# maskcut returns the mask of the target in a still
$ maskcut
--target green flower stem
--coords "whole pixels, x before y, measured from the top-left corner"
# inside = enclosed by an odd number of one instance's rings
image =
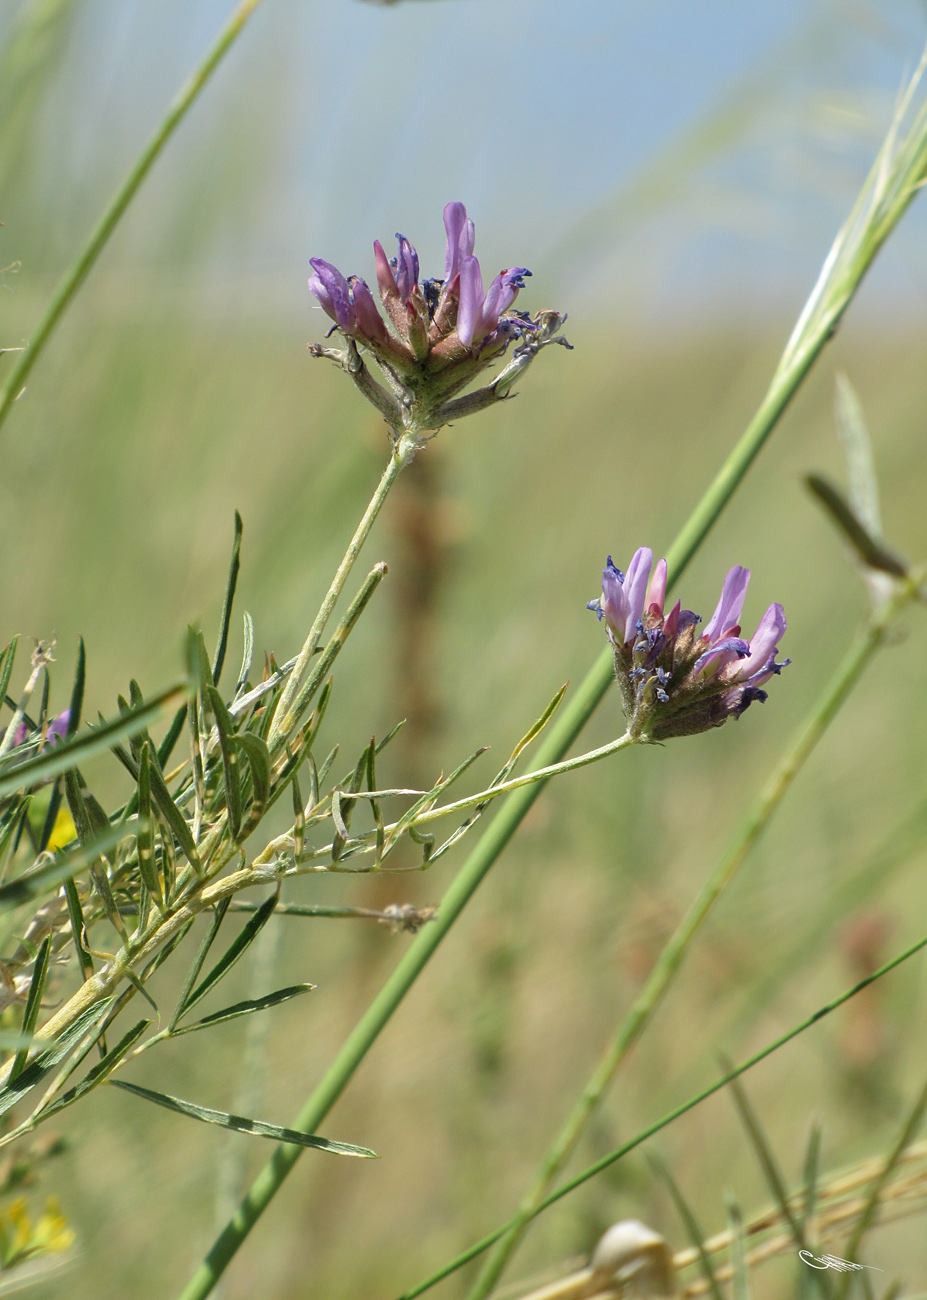
[[[511,1227],[499,1241],[468,1294],[467,1300],[483,1300],[490,1294],[548,1190],[575,1149],[589,1121],[633,1046],[639,1039],[680,968],[694,938],[716,902],[756,844],[804,764],[853,689],[902,609],[917,597],[922,573],[900,585],[892,600],[858,634],[811,714],[768,780],[734,838],[661,953],[635,1003],[619,1027],[561,1129],[542,1160],[531,1185],[521,1201]]]
[[[21,353],[0,393],[0,426],[5,419],[57,324],[84,281],[152,166],[261,0],[242,0],[205,58],[174,99],[165,117],[135,163],[90,235],[84,247],[66,272],[28,343]]]
[[[316,650],[323,631],[368,535],[398,475],[413,459],[420,445],[420,439],[412,429],[402,433],[395,442],[389,462],[358,526],[319,610],[278,703],[268,740],[271,747],[285,739],[296,722],[298,715],[294,708],[301,679]]]
[[[655,1121],[628,1141],[584,1169],[543,1199],[534,1212],[535,1217],[623,1158],[659,1132],[819,1022],[875,982],[927,947],[927,934],[881,967],[808,1016],[753,1055],[721,1076],[708,1086]],[[414,1300],[478,1256],[502,1238],[516,1223],[517,1215],[498,1227],[429,1277],[403,1293],[399,1300]]]

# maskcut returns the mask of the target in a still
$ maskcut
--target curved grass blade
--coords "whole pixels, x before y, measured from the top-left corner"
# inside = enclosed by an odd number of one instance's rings
[[[739,1205],[733,1197],[727,1197],[727,1213],[730,1236],[730,1263],[733,1295],[732,1300],[752,1300],[746,1253],[746,1242],[743,1216]]]
[[[691,1209],[667,1167],[655,1156],[648,1153],[647,1158],[651,1166],[665,1182],[692,1244],[697,1251],[701,1270],[714,1300],[725,1300],[724,1296],[704,1244],[705,1237]]]
[[[283,1127],[194,1104],[187,1101],[119,1080],[110,1080],[110,1086],[118,1087],[182,1115],[238,1132],[248,1133],[284,1143],[313,1148],[336,1154],[365,1158],[377,1158],[376,1153],[367,1148],[330,1140]]]
[[[243,523],[237,508],[234,514],[234,539],[224,602],[220,622],[219,636],[212,671],[213,682],[218,685],[224,663],[227,648],[229,627],[240,567],[240,554],[243,530]]]
[[[281,1004],[316,988],[315,984],[304,983],[289,986],[257,999],[244,1000],[205,1017],[189,1025],[171,1031],[171,1036],[177,1036],[205,1028]]]
[[[172,101],[165,116],[133,165],[110,203],[96,224],[84,246],[64,274],[41,318],[0,391],[0,425],[4,421],[24,388],[30,372],[62,316],[80,288],[154,163],[261,0],[241,0],[209,51]]]
[[[35,1030],[41,1003],[41,998],[47,976],[49,957],[51,946],[50,934],[42,943],[36,956],[22,1023],[22,1034],[31,1037]],[[29,1049],[27,1045],[17,1052],[10,1071],[9,1081],[14,1083],[25,1067]]]
[[[242,797],[238,755],[235,742],[234,723],[219,693],[214,686],[208,685],[205,692],[210,708],[213,713],[219,737],[229,824],[233,839],[237,842],[241,826]]]
[[[782,1216],[790,1231],[798,1249],[807,1249],[807,1243],[802,1223],[794,1214],[785,1181],[759,1120],[752,1107],[743,1085],[739,1079],[733,1078],[729,1086],[737,1110],[772,1195]],[[733,1067],[731,1061],[719,1056],[719,1062],[724,1073],[730,1073]],[[820,1282],[825,1294],[829,1294],[828,1278],[820,1278]]]
[[[278,902],[279,891],[275,891],[245,925],[216,964],[204,978],[183,1001],[180,1011],[173,1023],[175,1023],[209,992],[228,972],[240,958],[257,936],[272,914]]]
[[[46,752],[15,766],[5,762],[0,780],[0,799],[20,789],[49,780],[97,754],[111,749],[125,738],[136,735],[188,694],[188,686],[184,683],[169,688],[117,719],[94,728],[80,736],[63,740]]]

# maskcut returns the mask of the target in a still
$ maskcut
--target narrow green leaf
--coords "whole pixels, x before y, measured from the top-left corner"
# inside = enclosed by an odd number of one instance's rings
[[[544,729],[560,705],[569,686],[566,681],[553,697],[540,716],[516,745],[511,754],[503,770],[504,774],[497,777],[497,782],[506,779],[513,769],[518,759],[524,750]]]
[[[751,1300],[751,1291],[746,1252],[746,1240],[742,1213],[738,1204],[733,1197],[727,1197],[727,1213],[730,1236],[730,1255],[733,1290],[733,1300]]]
[[[188,687],[183,683],[147,700],[138,710],[131,710],[120,718],[89,730],[82,735],[64,739],[42,754],[12,767],[5,761],[0,781],[0,799],[22,788],[50,780],[98,753],[110,750],[123,739],[143,730],[187,694]]]
[[[6,698],[15,658],[19,638],[18,635],[13,637],[11,641],[0,656],[0,701],[4,701]]]
[[[97,1064],[82,1078],[78,1084],[40,1112],[42,1119],[46,1118],[70,1105],[105,1080],[120,1063],[152,1022],[146,1019],[142,1019],[129,1029],[115,1046],[107,1052]]]
[[[872,536],[838,489],[824,477],[816,474],[805,475],[805,484],[822,505],[856,551],[860,560],[869,567],[901,578],[908,577],[908,567],[906,563]]]
[[[245,925],[216,964],[184,1001],[179,1019],[198,1002],[223,978],[239,959],[257,936],[272,914],[278,902],[279,891],[275,891]]]
[[[74,1020],[72,1025],[48,1048],[39,1054],[22,1072],[15,1081],[10,1081],[0,1089],[0,1115],[4,1114],[29,1091],[55,1069],[73,1053],[79,1049],[86,1037],[91,1045],[98,1035],[100,1025],[110,1010],[114,998],[108,996],[89,1008]]]
[[[73,736],[78,730],[81,721],[85,686],[86,666],[86,659],[84,642],[82,636],[79,640],[78,656],[69,709],[69,718],[66,736]]]
[[[169,1025],[169,1032],[173,1034],[178,1021],[186,1009],[187,1001],[199,975],[211,947],[218,933],[229,907],[231,899],[227,898],[220,901],[214,910],[210,925],[191,966],[188,972]]]
[[[665,1182],[692,1244],[698,1253],[701,1270],[714,1300],[724,1300],[723,1293],[713,1268],[710,1256],[704,1246],[705,1237],[693,1213],[667,1167],[653,1155],[647,1154],[648,1162]]]
[[[754,1111],[740,1079],[732,1079],[729,1089],[748,1137],[754,1149],[758,1162],[784,1221],[788,1226],[798,1249],[807,1249],[807,1243],[801,1222],[795,1217],[783,1176],[757,1116]],[[731,1069],[731,1063],[724,1058],[720,1058],[722,1067],[728,1073]],[[829,1279],[821,1279],[822,1283]]]
[[[252,663],[254,646],[254,628],[253,621],[249,613],[245,611],[243,617],[243,658],[236,686],[236,698],[240,695],[246,686]]]
[[[235,744],[245,755],[249,764],[251,775],[252,797],[241,838],[245,838],[260,822],[267,808],[271,790],[271,756],[266,744],[260,737],[251,732],[243,732],[235,737]]]
[[[810,1239],[810,1233],[817,1207],[817,1187],[819,1171],[822,1130],[820,1124],[815,1122],[812,1126],[806,1151],[803,1174],[804,1196],[801,1219],[802,1229],[806,1239]]]
[[[199,855],[189,826],[182,812],[171,796],[159,767],[152,761],[150,773],[151,799],[173,833],[182,851],[197,872],[201,869]]]
[[[145,986],[138,974],[129,968],[124,971],[124,976],[132,986],[148,1003],[152,1008],[160,1024],[160,1011],[155,1000],[145,987]]]
[[[235,743],[234,723],[218,691],[213,686],[207,686],[206,695],[215,719],[222,758],[223,770],[229,825],[233,838],[237,841],[241,827],[242,796],[239,769],[239,758]]]
[[[385,835],[382,817],[378,801],[371,799],[370,804],[376,827],[375,865],[379,865],[385,843]],[[376,778],[375,757],[378,750],[373,738],[367,752],[367,774],[368,790],[377,790]]]
[[[147,743],[141,748],[139,765],[138,792],[137,839],[139,872],[150,897],[163,912],[164,902],[154,854],[155,835],[152,812],[150,747]]]
[[[22,1023],[22,1034],[29,1037],[33,1036],[39,1013],[42,994],[47,976],[51,942],[50,934],[42,943],[36,956]],[[11,1068],[9,1081],[14,1082],[24,1069],[29,1049],[25,1047],[18,1051]]]
[[[120,695],[119,699],[120,710],[124,713],[142,706],[144,702],[144,697],[138,683],[135,679],[131,679],[129,684],[130,688],[130,700],[128,705],[124,707],[125,703]],[[142,746],[147,743],[150,749],[153,749],[147,729],[142,729],[130,739],[130,747],[135,759],[139,761]]]
[[[66,892],[67,904],[73,938],[83,982],[93,973],[93,959],[84,942],[85,921],[77,889],[73,877],[68,877],[64,883]]]
[[[294,822],[293,838],[294,842],[294,859],[298,864],[301,860],[304,849],[305,837],[305,811],[297,775],[295,773],[291,781]],[[312,762],[311,754],[307,761]]]
[[[240,567],[240,554],[243,530],[243,522],[237,509],[234,515],[234,537],[228,577],[215,658],[212,669],[213,683],[218,684],[224,663],[226,654],[230,621]]]
[[[365,1158],[376,1158],[376,1153],[366,1148],[334,1141],[256,1120],[201,1106],[120,1080],[110,1080],[110,1086],[118,1087],[182,1115],[232,1130],[264,1137],[280,1142],[327,1151],[332,1153]]]
[[[390,731],[376,746],[375,752],[378,754],[393,740],[406,724],[406,719],[401,719]]]
[[[205,694],[206,688],[213,685],[212,671],[202,631],[197,628],[191,626],[188,630],[187,652],[188,658],[188,666],[192,677],[197,682],[200,693]]]
[[[335,745],[333,749],[323,761],[322,765],[318,770],[317,778],[319,786],[323,784],[334,762],[339,750],[339,746]]]
[[[171,1032],[173,1036],[178,1036],[221,1023],[255,1012],[279,1005],[306,992],[314,990],[316,986],[310,982],[287,987],[257,999],[244,1000]]]

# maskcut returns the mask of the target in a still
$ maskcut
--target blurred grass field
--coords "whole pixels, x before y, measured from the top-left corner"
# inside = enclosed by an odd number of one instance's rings
[[[865,616],[865,596],[848,555],[801,485],[808,469],[844,477],[833,417],[834,374],[845,370],[861,397],[873,437],[888,543],[917,561],[927,555],[927,379],[922,315],[891,311],[869,285],[679,586],[683,602],[708,617],[731,564],[752,568],[745,632],[773,599],[785,604],[791,665],[740,723],[660,748],[636,749],[550,785],[327,1122],[325,1134],[375,1148],[376,1163],[307,1153],[221,1284],[223,1300],[390,1299],[507,1217],[613,1028]],[[80,635],[89,655],[85,716],[112,715],[132,676],[148,695],[178,677],[186,624],[200,623],[212,645],[225,583],[235,508],[244,518],[243,562],[227,674],[237,668],[244,608],[255,618],[257,655],[294,656],[388,454],[384,431],[342,376],[304,351],[329,325],[320,310],[294,316],[308,267],[286,264],[289,297],[257,292],[272,183],[291,163],[293,57],[284,78],[267,43],[253,64],[233,63],[221,93],[163,169],[63,323],[2,433],[0,551],[5,560],[0,639],[57,636],[54,710],[65,707]],[[391,572],[339,661],[319,752],[340,744],[340,767],[404,716],[412,720],[379,765],[381,785],[426,782],[484,744],[492,748],[466,780],[480,789],[564,680],[576,686],[603,644],[603,629],[586,609],[608,552],[622,565],[641,544],[665,550],[761,398],[802,299],[756,289],[774,275],[759,252],[739,296],[649,317],[624,284],[574,303],[561,265],[530,257],[535,276],[518,306],[566,308],[574,351],[543,354],[511,403],[438,436],[388,502],[358,572],[385,558]],[[864,678],[710,922],[576,1155],[574,1168],[601,1155],[716,1077],[718,1050],[740,1060],[921,935],[926,911],[927,627],[916,609]],[[58,1125],[68,1144],[29,1196],[55,1191],[79,1238],[70,1271],[35,1294],[160,1300],[177,1293],[271,1147],[166,1114],[126,1094],[102,1088]],[[0,154],[8,198],[0,280],[3,346],[26,338],[131,136],[136,52],[97,83],[91,36],[110,11],[57,0],[41,11],[62,20],[49,61],[30,74]],[[267,1064],[252,1071],[263,1045],[235,1022],[144,1056],[130,1079],[210,1106],[237,1109],[249,1074],[253,1115],[287,1124],[410,939],[364,922],[279,917],[215,1004],[308,979],[319,989],[265,1019]],[[922,1082],[924,957],[918,957],[748,1075],[745,1083],[793,1185],[813,1120],[823,1124],[825,1169],[886,1149]],[[684,1246],[683,1225],[640,1152],[633,1154],[540,1218],[510,1275],[528,1275],[588,1250],[609,1222],[634,1216]],[[725,1226],[725,1191],[751,1211],[769,1199],[729,1098],[719,1094],[652,1140],[710,1233]],[[309,877],[286,886],[287,902],[436,903],[479,829],[430,871],[374,878]],[[865,1261],[924,1289],[927,1244],[918,1219],[872,1235]],[[652,169],[634,220],[645,224],[677,195],[679,158]],[[343,229],[367,232],[367,209],[386,205],[387,181],[358,184]],[[316,228],[339,197],[320,186],[313,210],[295,177],[288,220]],[[77,148],[62,126],[75,103],[108,106],[107,134],[81,126]],[[616,697],[607,697],[580,742],[589,749],[623,730]],[[699,162],[738,147],[730,112],[708,122]],[[923,257],[910,237],[893,274],[922,299]],[[756,1274],[759,1299],[790,1293],[791,1260]],[[97,793],[129,792],[117,764],[97,761],[85,773]],[[701,181],[719,224],[745,216],[712,177]],[[582,236],[570,252],[577,286],[603,277]],[[171,85],[200,36],[191,24],[170,48]],[[402,210],[436,233],[419,175]],[[767,194],[750,194],[746,218],[778,233]],[[592,214],[601,246],[622,218],[606,206]],[[826,183],[860,179],[836,146]],[[526,245],[538,250],[543,209],[523,215]],[[164,1009],[183,974],[168,968],[154,991]],[[558,168],[555,154],[523,158],[519,175]],[[240,282],[233,273],[247,239],[261,250]],[[330,144],[322,177],[335,176],[344,159]],[[775,154],[791,145],[762,119]],[[779,93],[775,60],[760,97]],[[435,1295],[462,1295],[460,1276]],[[145,112],[158,96],[142,77]],[[331,132],[337,103],[317,118]],[[787,117],[803,111],[783,88]],[[500,235],[480,226],[481,250]]]
[[[841,546],[800,486],[806,469],[842,474],[832,415],[833,373],[843,368],[859,389],[873,433],[888,538],[912,557],[925,553],[922,343],[902,330],[870,333],[861,320],[839,337],[678,589],[706,617],[730,563],[752,567],[745,624],[751,627],[771,598],[783,601],[791,625],[783,648],[793,660],[766,703],[723,731],[625,755],[562,779],[549,789],[329,1120],[326,1133],[375,1148],[375,1165],[308,1154],[230,1273],[225,1295],[336,1296],[396,1293],[506,1215],[579,1084],[758,787],[828,678],[864,611],[863,591]],[[177,674],[186,622],[216,628],[235,507],[246,523],[238,606],[254,615],[258,649],[292,655],[387,453],[383,433],[335,370],[308,358],[298,331],[256,332],[188,319],[129,319],[89,291],[7,430],[3,554],[21,558],[7,569],[3,634],[57,635],[62,704],[79,634],[88,643],[88,709],[111,713],[131,674],[150,692]],[[607,551],[624,560],[642,542],[664,549],[757,402],[784,335],[716,326],[699,336],[604,340],[589,321],[569,330],[576,351],[543,357],[514,401],[427,446],[440,547],[430,657],[410,665],[428,680],[410,684],[397,652],[406,613],[398,599],[404,497],[389,502],[365,559],[387,559],[393,572],[339,663],[320,750],[339,742],[346,767],[370,735],[391,728],[411,690],[427,689],[438,705],[434,725],[384,764],[382,782],[405,781],[400,756],[428,779],[484,743],[493,747],[477,769],[485,779],[564,679],[577,683],[602,644],[602,630],[586,610]],[[915,613],[905,636],[881,654],[703,933],[682,975],[584,1142],[578,1161],[595,1158],[713,1078],[719,1048],[738,1060],[860,976],[860,930],[882,961],[921,933],[927,840],[924,630]],[[104,1089],[62,1130],[71,1145],[47,1175],[79,1233],[80,1255],[65,1284],[70,1295],[172,1295],[212,1236],[223,1136]],[[922,958],[878,986],[864,1016],[847,1008],[748,1076],[747,1084],[785,1168],[796,1178],[812,1117],[824,1123],[826,1164],[838,1166],[883,1147],[919,1082]],[[255,1113],[282,1123],[290,1118],[407,940],[355,922],[281,918],[268,988],[307,979],[320,986],[307,1000],[271,1013],[269,1059]],[[710,1231],[723,1226],[725,1189],[753,1208],[768,1199],[729,1100],[717,1096],[654,1140]],[[639,1216],[684,1245],[672,1207],[637,1154],[544,1216],[518,1261],[523,1272],[584,1250],[614,1218]],[[145,1058],[132,1078],[205,1104],[234,1109],[246,1036],[232,1024]],[[462,849],[422,876],[306,879],[287,887],[289,902],[437,901]],[[927,1265],[920,1232],[872,1238],[866,1260],[913,1277]],[[609,697],[586,732],[584,748],[618,734],[617,699]],[[245,1173],[267,1158],[266,1144],[235,1137]],[[107,790],[114,768],[99,762],[87,775]],[[244,963],[233,991],[253,996]]]

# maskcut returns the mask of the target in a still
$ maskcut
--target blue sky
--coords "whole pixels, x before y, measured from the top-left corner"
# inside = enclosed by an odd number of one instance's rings
[[[464,199],[478,224],[477,250],[489,269],[523,262],[553,278],[556,292],[608,304],[617,287],[634,312],[655,314],[713,307],[762,313],[807,286],[876,149],[903,74],[915,64],[927,31],[924,7],[915,0],[786,0],[756,5],[737,0],[584,0],[410,0],[386,6],[361,0],[267,0],[148,183],[106,263],[110,271],[154,273],[179,261],[195,279],[208,267],[212,286],[263,285],[275,310],[300,310],[309,255],[322,255],[348,272],[370,273],[370,243],[402,229],[417,244],[426,270],[441,262],[441,207],[450,198]],[[230,10],[217,0],[87,0],[57,89],[44,110],[45,194],[55,212],[47,243],[49,264],[65,258]],[[916,213],[878,277],[877,293],[918,310],[927,299],[924,221]]]

